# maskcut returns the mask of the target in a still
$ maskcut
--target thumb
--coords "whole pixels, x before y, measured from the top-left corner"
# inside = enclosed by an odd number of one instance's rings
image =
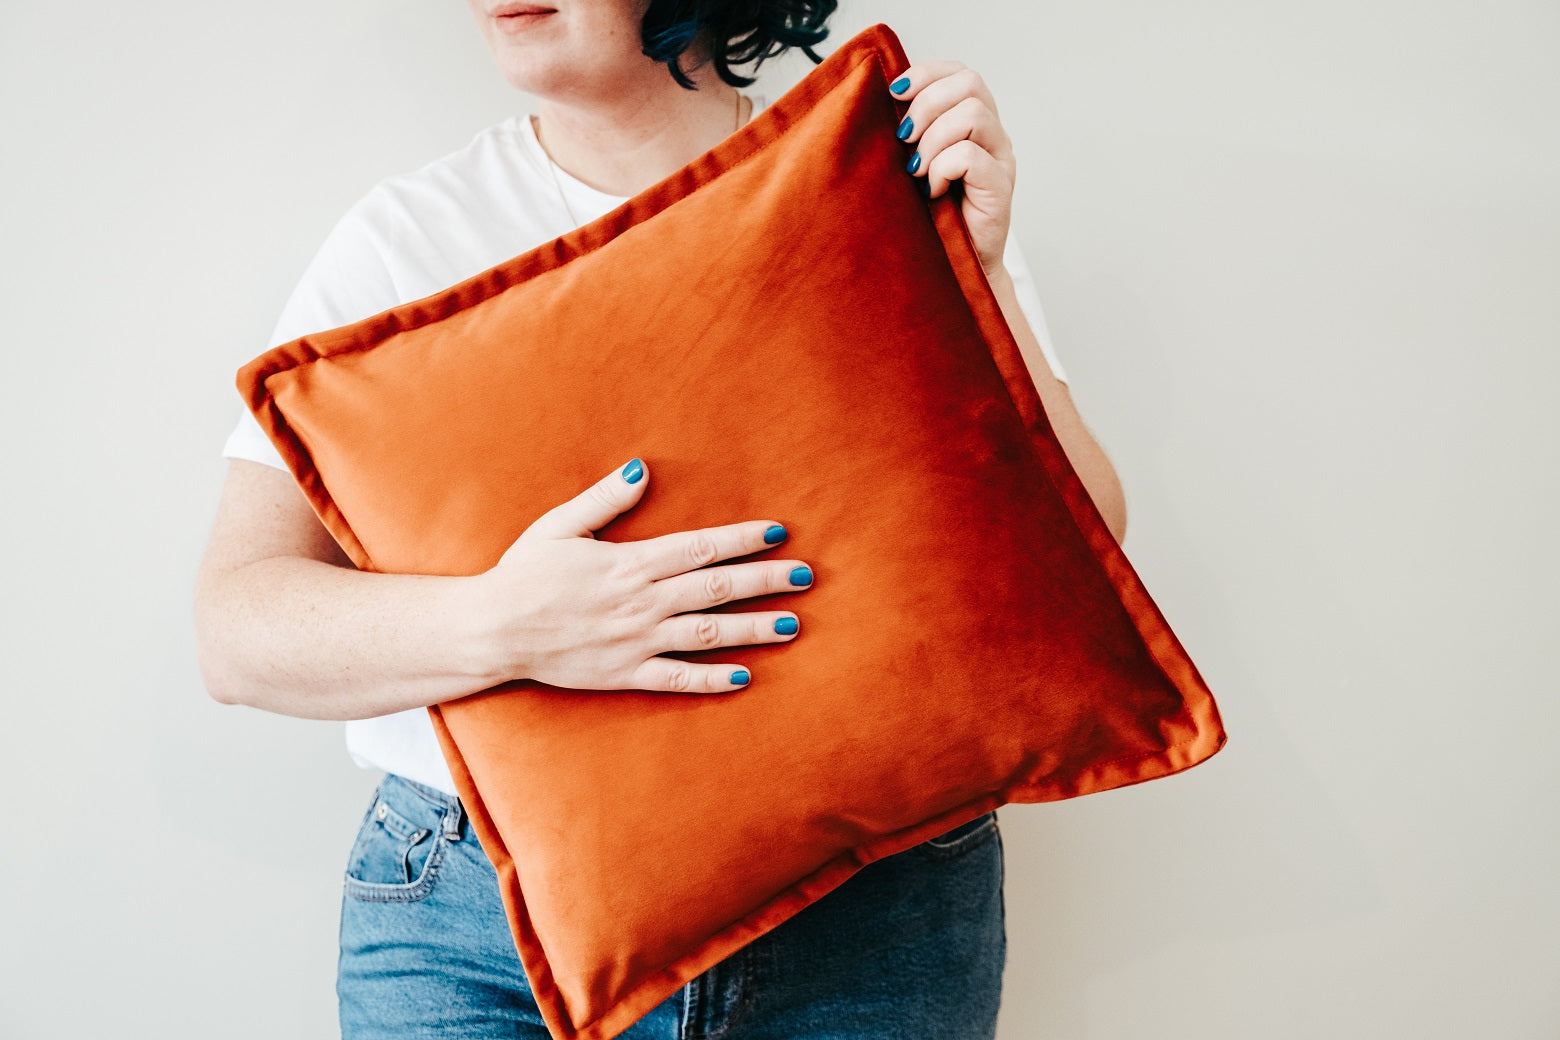
[[[593,532],[638,503],[648,482],[648,471],[639,458],[635,458],[624,466],[598,481],[573,498],[564,502],[542,514],[531,526],[530,532],[552,538],[593,537]]]

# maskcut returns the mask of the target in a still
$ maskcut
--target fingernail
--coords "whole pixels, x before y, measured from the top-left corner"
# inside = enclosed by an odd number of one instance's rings
[[[765,542],[771,544],[776,543],[786,538],[787,532],[784,526],[779,524],[773,524],[765,532],[763,537]]]
[[[748,670],[738,670],[731,673],[730,682],[734,684],[743,685],[749,682],[750,676]]]
[[[929,177],[921,180],[920,184],[923,195],[930,199],[931,194],[931,190]]]
[[[792,585],[806,585],[812,581],[812,574],[809,567],[805,566],[800,566],[793,569],[790,573],[789,578]]]
[[[921,158],[917,150],[913,155],[906,167],[907,172],[913,175],[919,168],[921,163]]]
[[[640,459],[636,457],[627,464],[620,473],[625,481],[631,484],[638,482],[642,476],[643,472],[642,464]]]
[[[774,626],[774,631],[779,634],[794,634],[798,629],[798,619],[787,617],[776,619]]]
[[[911,81],[906,77],[901,77],[893,82],[890,86],[891,92],[896,94],[901,93],[908,89]]]
[[[909,136],[913,129],[913,122],[911,118],[906,115],[896,131],[896,137],[901,140],[905,140]]]

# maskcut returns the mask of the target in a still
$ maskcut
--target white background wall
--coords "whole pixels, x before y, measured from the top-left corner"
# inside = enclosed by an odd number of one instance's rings
[[[1560,830],[1554,534],[1560,365],[1560,7],[1543,2],[1089,3],[860,1],[841,9],[823,53],[877,20],[896,29],[913,60],[956,57],[984,74],[1020,157],[1015,222],[1082,412],[1121,472],[1129,503],[1128,555],[1214,689],[1231,737],[1223,752],[1187,774],[1068,802],[1003,808],[1010,939],[1002,1039],[1552,1038],[1560,1034]],[[239,413],[233,371],[260,351],[292,283],[334,220],[379,178],[423,164],[532,102],[503,85],[464,5],[390,0],[213,5],[152,0],[137,4],[31,4],[0,7],[0,270],[8,370],[0,384],[5,481],[0,776],[9,809],[0,837],[0,1037],[331,1037],[341,868],[376,776],[348,762],[339,724],[291,719],[207,700],[194,665],[190,589],[225,467],[220,444]],[[762,70],[773,98],[811,66],[799,54]]]

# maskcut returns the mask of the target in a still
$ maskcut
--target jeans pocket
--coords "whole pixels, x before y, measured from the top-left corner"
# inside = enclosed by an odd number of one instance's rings
[[[430,805],[405,800],[385,784],[381,784],[366,812],[350,853],[344,876],[346,894],[357,899],[371,901],[417,901],[430,894],[437,879],[448,841],[443,831],[437,810]]]
[[[993,810],[957,826],[944,833],[912,847],[913,851],[925,857],[939,860],[952,858],[965,854],[995,837],[997,833],[997,813]]]

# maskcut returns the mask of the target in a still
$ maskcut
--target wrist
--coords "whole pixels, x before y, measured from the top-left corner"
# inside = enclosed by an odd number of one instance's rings
[[[444,587],[445,597],[442,606],[450,620],[448,629],[457,669],[473,681],[473,692],[524,677],[526,666],[510,633],[504,632],[494,620],[501,615],[494,605],[487,574],[450,577]]]

